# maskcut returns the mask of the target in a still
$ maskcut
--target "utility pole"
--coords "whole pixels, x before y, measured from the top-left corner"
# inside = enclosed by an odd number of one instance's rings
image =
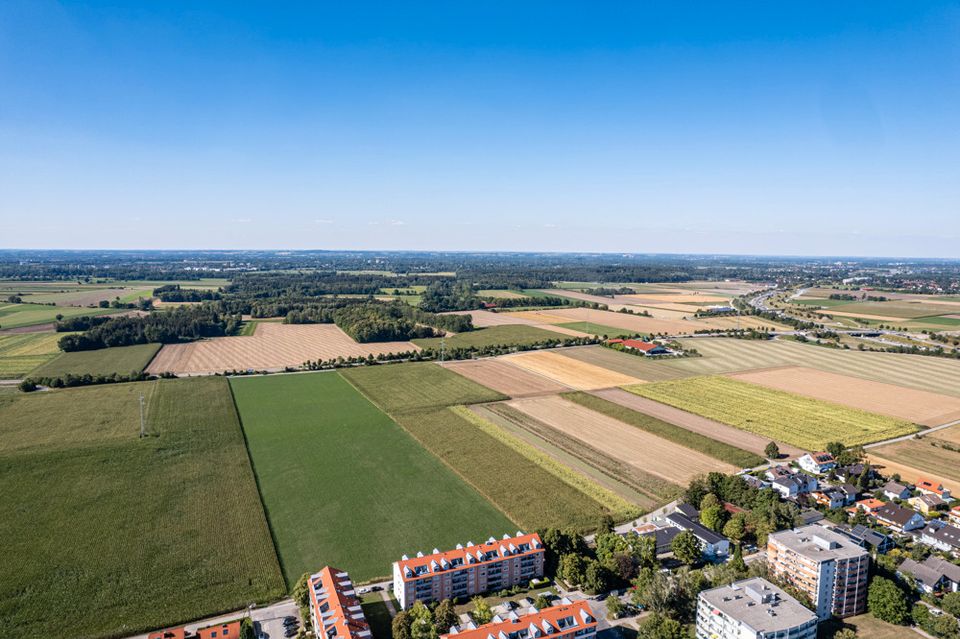
[[[140,425],[140,437],[141,439],[146,436],[145,430],[144,409],[144,397],[142,392],[139,397],[139,403]]]

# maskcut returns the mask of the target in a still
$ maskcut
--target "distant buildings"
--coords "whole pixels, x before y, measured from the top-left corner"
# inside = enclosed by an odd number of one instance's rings
[[[310,577],[309,583],[310,597],[310,620],[316,637],[324,639],[364,639],[372,636],[351,580],[347,573],[328,566]]]
[[[844,617],[863,613],[866,605],[869,553],[845,536],[817,525],[812,525],[773,533],[768,537],[767,558],[771,573],[807,594],[815,605],[817,616],[822,620],[834,615]]]
[[[752,578],[721,587],[699,592],[696,619],[696,639],[762,639],[776,637],[795,639],[816,639],[818,619],[816,615],[776,586],[761,578]]]
[[[540,610],[531,607],[526,614],[509,613],[503,616],[496,615],[490,623],[478,626],[472,623],[452,628],[449,633],[441,635],[441,639],[488,639],[492,637],[500,639],[534,639],[545,637],[552,639],[593,639],[596,635],[597,623],[586,600],[571,602],[563,598],[559,604]]]
[[[413,559],[406,556],[393,564],[394,592],[402,608],[407,609],[417,601],[431,602],[509,588],[543,576],[545,551],[539,535],[518,533],[514,538],[506,534],[500,541],[492,537],[480,545],[468,542],[466,546],[458,544],[456,549],[442,552],[435,548],[430,555],[417,554]]]

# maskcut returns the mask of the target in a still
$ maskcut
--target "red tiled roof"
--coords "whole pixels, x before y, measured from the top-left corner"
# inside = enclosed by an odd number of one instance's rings
[[[638,340],[628,339],[622,342],[624,346],[645,352],[662,347],[660,345]]]
[[[148,639],[184,639],[186,635],[184,626],[177,628],[169,629],[153,632],[148,634]]]
[[[204,628],[199,629],[197,632],[198,639],[239,639],[241,622],[240,620],[222,624],[218,624]]]
[[[353,584],[346,572],[327,566],[310,578],[311,605],[317,618],[322,620],[325,633],[335,627],[337,639],[351,639],[370,636],[370,628],[360,608],[360,601],[356,596]],[[327,608],[323,610],[325,603]]]
[[[924,478],[918,478],[916,485],[917,489],[936,493],[938,495],[942,495],[944,491],[944,486],[940,483]]]
[[[453,550],[400,560],[396,563],[405,582],[422,576],[439,572],[461,565],[478,565],[494,561],[501,561],[506,555],[500,549],[504,548],[511,556],[544,552],[543,544],[538,534],[532,533],[490,541],[480,544],[469,545]],[[489,553],[496,553],[496,556],[489,559],[484,558]],[[407,569],[413,572],[412,576],[407,574]],[[516,552],[525,547],[526,551]]]
[[[520,615],[518,619],[508,619],[501,621],[496,621],[480,626],[475,629],[468,629],[455,633],[440,635],[444,639],[485,639],[489,636],[498,637],[502,631],[507,637],[518,631],[527,629],[532,625],[537,627],[542,636],[561,634],[596,626],[597,622],[593,616],[587,602],[582,599],[569,604],[557,605],[524,615]],[[544,624],[548,624],[552,628],[549,632],[544,630]]]

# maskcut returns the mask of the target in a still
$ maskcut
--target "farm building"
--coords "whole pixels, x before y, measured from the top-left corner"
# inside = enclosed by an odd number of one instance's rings
[[[341,639],[365,639],[371,637],[372,633],[363,613],[352,582],[346,572],[328,566],[311,576],[309,582],[310,606],[310,620],[316,637],[327,637]]]
[[[518,584],[527,584],[533,579],[543,576],[545,550],[538,534],[525,534],[519,531],[515,537],[505,535],[499,540],[492,537],[482,544],[468,542],[465,546],[458,544],[456,549],[442,552],[435,548],[429,556],[419,552],[415,558],[405,556],[393,565],[394,592],[402,608],[407,609],[417,601],[428,602],[469,597],[475,594],[506,589]]]
[[[644,341],[632,339],[613,339],[607,341],[608,344],[617,344],[626,350],[632,350],[641,352],[648,356],[661,355],[670,354],[671,351],[662,345]]]

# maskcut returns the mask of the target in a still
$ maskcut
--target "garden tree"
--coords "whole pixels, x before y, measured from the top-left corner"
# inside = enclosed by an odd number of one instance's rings
[[[941,602],[941,608],[946,612],[956,617],[960,618],[960,592],[952,592],[945,594]]]
[[[685,530],[678,534],[671,543],[671,549],[675,558],[679,561],[685,564],[690,565],[698,563],[701,559],[702,555],[702,549],[699,541],[692,532]]]
[[[392,632],[392,639],[411,639],[411,619],[409,611],[400,610],[394,617],[391,624]]]
[[[859,445],[852,448],[845,448],[836,459],[839,466],[847,466],[861,462],[865,458],[865,453],[862,446]]]
[[[904,625],[910,617],[910,610],[906,594],[900,589],[896,583],[887,578],[876,576],[869,585],[867,602],[870,613],[882,621],[898,625]]]
[[[609,532],[596,534],[595,541],[595,550],[597,558],[601,565],[614,576],[623,581],[627,581],[633,577],[636,570],[636,566],[639,562],[634,553],[637,552],[634,545],[639,546],[639,536],[633,533],[625,537]]]
[[[585,578],[587,565],[587,559],[581,555],[572,553],[561,556],[557,575],[563,580],[572,585],[577,585],[582,584]]]
[[[673,587],[669,575],[658,571],[653,568],[647,567],[641,569],[633,583],[632,596],[633,603],[655,613],[665,613],[671,610]]]
[[[479,596],[476,596],[471,600],[474,606],[474,609],[471,615],[477,625],[482,625],[488,623],[492,620],[493,614],[489,605],[483,597]]]
[[[742,548],[740,544],[734,544],[734,555],[730,562],[734,569],[740,572],[747,572],[747,567],[743,557]]]
[[[700,516],[700,520],[703,525],[716,532],[720,532],[725,524],[727,514],[720,502],[714,494],[710,493],[703,498],[701,503]]]
[[[657,565],[656,548],[656,541],[654,536],[641,536],[631,533],[633,536],[629,537],[634,557],[640,566],[652,567]]]
[[[611,596],[607,598],[606,605],[608,614],[612,619],[617,619],[622,615],[626,608],[620,598],[615,596]]]
[[[857,639],[857,634],[855,630],[848,628],[841,629],[833,635],[833,639]]]
[[[434,621],[434,625],[437,635],[447,634],[451,627],[458,624],[459,619],[452,600],[448,599],[443,599],[433,611]]]
[[[240,639],[257,639],[257,636],[252,619],[249,616],[242,619],[240,629]]]
[[[550,607],[550,600],[545,593],[540,593],[534,601],[534,607],[540,610]]]
[[[548,528],[540,533],[545,549],[545,572],[549,575],[557,574],[561,556],[569,554],[577,554],[581,555],[587,553],[587,546],[582,536],[575,531],[556,528]]]
[[[871,468],[869,464],[863,464],[863,470],[857,480],[857,488],[862,491],[867,489],[870,485]]]
[[[747,531],[746,527],[747,517],[746,513],[735,513],[726,523],[722,530],[722,534],[733,541],[738,543],[742,541]]]
[[[293,589],[292,596],[298,606],[308,606],[310,598],[309,591],[309,587],[310,573],[303,573],[296,583]]]
[[[825,447],[825,450],[831,454],[834,458],[838,458],[845,449],[845,445],[841,442],[834,441],[832,442],[828,442]]]
[[[779,459],[780,455],[780,451],[778,446],[776,442],[772,441],[766,445],[764,451],[765,457],[769,459]]]
[[[586,592],[592,595],[604,592],[608,589],[610,580],[609,572],[599,561],[593,560],[588,560],[582,584]]]
[[[681,623],[675,620],[658,613],[654,613],[643,620],[638,627],[637,639],[687,639],[688,635],[685,629]]]
[[[411,639],[436,639],[437,633],[434,623],[433,615],[428,607],[422,601],[417,601],[409,611],[410,621],[410,631]]]
[[[615,527],[615,522],[609,513],[605,513],[598,521],[596,528],[596,532],[599,533],[603,532],[612,533]]]

